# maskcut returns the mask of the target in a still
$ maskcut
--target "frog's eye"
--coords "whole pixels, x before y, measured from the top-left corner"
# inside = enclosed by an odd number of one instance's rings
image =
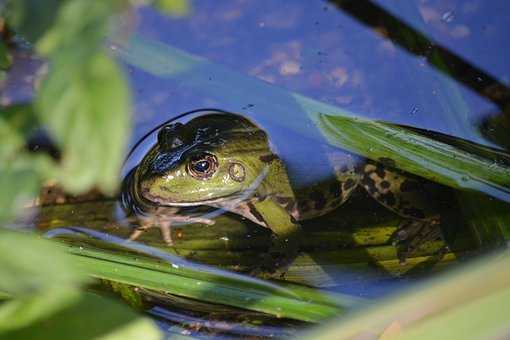
[[[208,178],[213,175],[217,168],[218,164],[217,159],[214,155],[207,153],[202,153],[192,157],[189,162],[187,168],[188,173],[195,178],[204,179]]]

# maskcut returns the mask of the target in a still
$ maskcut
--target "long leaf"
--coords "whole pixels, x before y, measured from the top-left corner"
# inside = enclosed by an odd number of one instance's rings
[[[144,251],[147,255],[130,253],[93,248],[86,245],[66,247],[69,252],[76,256],[75,261],[84,272],[93,277],[110,280],[122,283],[214,303],[227,305],[272,314],[276,316],[316,322],[330,316],[337,315],[354,306],[359,304],[361,300],[324,291],[289,285],[283,287],[264,281],[201,265],[193,264],[178,257],[141,245],[133,244],[126,244],[122,239],[118,245],[132,246],[131,251]],[[150,259],[147,254],[158,258]]]

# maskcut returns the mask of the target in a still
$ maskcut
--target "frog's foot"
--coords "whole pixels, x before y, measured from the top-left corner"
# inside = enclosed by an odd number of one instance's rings
[[[405,220],[399,227],[397,231],[393,234],[391,238],[393,245],[398,247],[397,253],[400,263],[405,263],[406,259],[420,248],[424,244],[431,241],[442,240],[443,236],[441,230],[439,217],[435,217],[427,220]],[[438,252],[444,254],[445,250],[444,247]]]
[[[276,238],[272,245],[267,252],[260,255],[260,260],[254,269],[250,271],[250,275],[261,277],[273,277],[279,273],[282,277],[287,271],[289,266],[298,255],[299,245],[297,237],[293,237],[292,239],[288,239],[280,240]]]
[[[167,220],[168,221],[158,221],[152,218],[148,218],[140,220],[140,225],[134,229],[131,233],[128,238],[129,241],[134,241],[138,239],[141,235],[151,228],[156,226],[160,229],[162,237],[166,244],[170,246],[174,244],[171,235],[171,222]]]
[[[210,219],[199,217],[188,216],[182,215],[177,215],[175,216],[154,216],[147,218],[140,219],[140,224],[130,235],[128,239],[131,241],[138,239],[141,235],[149,229],[155,227],[159,228],[163,239],[165,243],[169,246],[175,245],[172,238],[172,223],[197,223],[209,225],[213,225],[215,221]]]
[[[260,256],[259,263],[251,269],[248,273],[251,276],[257,277],[263,279],[268,279],[281,277],[282,279],[288,270],[288,266],[292,263],[293,257],[280,254],[270,253],[265,253]]]

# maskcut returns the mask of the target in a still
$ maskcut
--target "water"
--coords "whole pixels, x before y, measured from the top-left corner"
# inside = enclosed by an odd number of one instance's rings
[[[387,39],[388,36],[398,36],[398,27],[384,27],[384,22],[375,30],[362,24],[367,18],[355,18],[355,14],[340,10],[332,3],[310,1],[283,5],[266,2],[231,2],[219,5],[205,0],[195,7],[188,18],[177,20],[169,19],[150,9],[140,10],[138,33],[145,38],[163,42],[237,71],[309,97],[344,108],[363,116],[442,132],[478,142],[491,144],[480,136],[477,124],[499,111],[495,104],[462,85],[455,90],[455,96],[462,96],[463,105],[455,108],[455,118],[444,117],[446,101],[453,101],[452,92],[446,93],[451,84],[456,82],[428,64],[421,64],[417,55],[408,52],[399,44]],[[474,67],[503,82],[510,76],[506,53],[498,48],[508,42],[503,31],[507,20],[502,13],[503,2],[492,4],[475,1],[465,4],[461,2],[422,2],[401,4],[395,1],[379,1],[381,10],[429,37],[432,43],[444,46]],[[134,70],[133,83],[141,94],[138,103],[145,114],[152,114],[159,121],[173,112],[182,112],[212,105],[223,109],[257,115],[274,114],[257,107],[233,106],[201,93],[189,93],[186,89],[173,86],[163,79],[153,79]],[[455,11],[455,22],[444,23],[442,13]],[[409,106],[423,108],[417,115],[409,115]],[[464,26],[469,27],[469,34],[463,35],[454,32],[462,31]]]
[[[326,175],[324,155],[329,149],[302,107],[292,99],[279,93],[283,89],[352,112],[358,116],[430,130],[501,150],[508,150],[508,145],[493,129],[501,130],[501,124],[490,124],[493,120],[508,122],[508,117],[501,113],[508,96],[508,83],[510,78],[509,51],[500,47],[508,45],[508,21],[503,0],[492,3],[480,1],[422,1],[402,2],[386,0],[376,2],[372,9],[360,11],[354,6],[337,6],[336,2],[304,1],[281,4],[269,1],[235,1],[220,3],[213,1],[194,2],[191,14],[182,20],[168,18],[147,7],[137,13],[138,24],[136,31],[141,39],[159,42],[207,60],[210,64],[203,68],[201,77],[192,72],[177,77],[145,71],[127,62],[136,96],[136,126],[133,143],[155,126],[184,112],[210,107],[238,113],[249,117],[268,132],[274,147],[298,180],[305,184],[317,182]],[[340,292],[373,297],[381,296],[409,285],[413,281],[360,274],[356,271],[335,269],[330,273]],[[144,141],[145,150],[154,143],[154,134]],[[442,57],[448,69],[436,59]]]
[[[357,116],[429,130],[491,148],[489,152],[508,152],[509,103],[510,59],[507,12],[509,5],[505,1],[459,0],[374,1],[372,6],[361,8],[334,1],[289,1],[284,3],[264,0],[242,0],[223,2],[206,0],[192,3],[190,16],[178,19],[166,17],[148,6],[137,11],[134,29],[142,48],[157,42],[156,52],[162,52],[165,46],[176,48],[169,55],[173,57],[187,53],[193,67],[163,63],[169,59],[131,58],[125,47],[112,43],[112,53],[117,53],[127,69],[135,98],[134,127],[130,145],[133,149],[123,171],[125,177],[139,162],[156,141],[157,126],[176,120],[185,123],[205,108],[214,108],[246,115],[269,134],[273,148],[285,162],[295,181],[304,186],[320,181],[330,174],[326,154],[334,150],[316,127],[311,112],[318,104],[314,101],[311,110],[305,106],[312,100],[320,102],[323,110],[344,110]],[[319,278],[304,283],[315,285],[328,281],[336,292],[372,298],[377,298],[410,286],[418,279],[394,268],[375,265],[368,272],[363,265],[371,261],[372,252],[347,247],[346,258],[354,253],[363,262],[359,271],[355,265],[336,266],[329,264],[323,266]],[[325,221],[324,233],[338,229],[351,231],[366,224],[391,223],[396,218],[361,193],[341,209],[341,213]],[[468,221],[489,198],[481,195],[466,198],[463,193],[443,195],[444,203],[457,215]],[[21,101],[30,97],[30,81],[22,78],[22,87],[6,89],[3,100]],[[268,231],[257,226],[241,229],[243,221],[235,220],[236,229],[246,233],[246,239],[264,240]],[[313,254],[314,247],[333,254],[343,243],[352,246],[353,239],[333,239],[330,244],[307,245]],[[38,63],[26,56],[16,70],[35,68]],[[217,237],[225,245],[237,239],[227,230]],[[152,314],[168,320],[169,311],[153,309]],[[498,158],[492,153],[495,167],[508,158],[506,154]],[[220,218],[227,216],[222,210]],[[315,260],[324,261],[319,255]]]

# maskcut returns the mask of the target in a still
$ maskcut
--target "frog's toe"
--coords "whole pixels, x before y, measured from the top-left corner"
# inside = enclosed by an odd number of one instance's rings
[[[134,241],[138,239],[145,231],[146,230],[145,228],[137,227],[131,232],[127,240],[130,241]]]
[[[168,221],[161,221],[159,225],[159,227],[162,237],[164,241],[167,246],[171,246],[175,244],[174,243],[171,235],[172,233],[172,227],[170,222]]]

